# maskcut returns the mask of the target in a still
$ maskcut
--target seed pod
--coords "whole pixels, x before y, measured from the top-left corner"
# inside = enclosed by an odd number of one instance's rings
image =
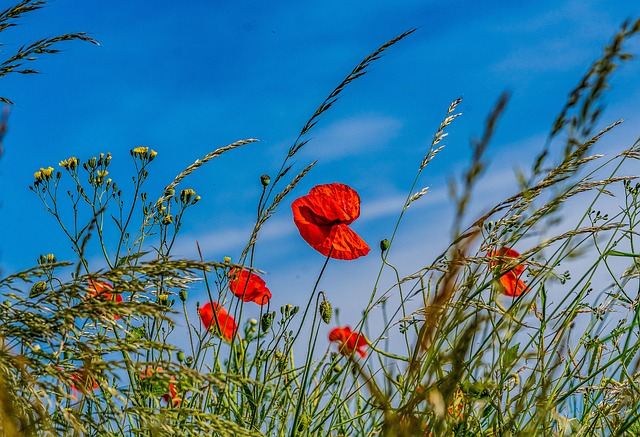
[[[187,299],[188,294],[186,290],[185,289],[181,289],[179,292],[179,297],[182,302],[185,302]]]
[[[271,312],[273,313],[264,313],[261,319],[261,328],[263,332],[266,332],[270,327],[275,317],[275,312]]]
[[[47,283],[44,281],[37,281],[32,287],[30,291],[29,296],[31,298],[35,297],[43,293],[47,288]]]
[[[332,306],[329,301],[325,300],[323,300],[320,304],[319,312],[322,319],[326,324],[330,324],[332,317]]]

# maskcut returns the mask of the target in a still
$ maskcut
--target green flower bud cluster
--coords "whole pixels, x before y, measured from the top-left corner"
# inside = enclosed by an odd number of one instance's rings
[[[295,314],[297,314],[299,310],[299,306],[295,306],[295,307],[290,304],[287,304],[280,308],[281,315],[282,314],[285,319],[295,316]]]
[[[134,159],[137,158],[144,162],[150,162],[157,156],[157,152],[149,149],[149,147],[140,146],[133,149],[129,152]]]
[[[43,255],[42,253],[38,259],[38,264],[42,265],[47,264],[56,263],[57,259],[56,259],[55,255],[50,253],[51,254]]]

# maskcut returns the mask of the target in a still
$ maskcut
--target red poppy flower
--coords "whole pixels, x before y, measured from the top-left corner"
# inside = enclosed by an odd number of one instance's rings
[[[528,290],[529,288],[520,278],[523,273],[525,268],[523,264],[519,264],[499,277],[499,281],[502,286],[504,294],[511,297],[517,297]],[[504,247],[496,251],[491,250],[486,253],[489,258],[497,258],[496,260],[490,261],[490,266],[492,269],[496,267],[501,267],[508,263],[508,258],[517,258],[521,255],[516,251],[507,247]]]
[[[175,407],[179,406],[182,400],[177,394],[177,390],[175,384],[174,385],[175,379],[172,375],[170,380],[168,388],[169,392],[162,395],[163,400],[169,405],[170,404]],[[155,374],[159,374],[163,372],[163,368],[158,366],[155,370],[151,367],[147,367],[146,371],[138,376],[140,380],[144,379],[146,377],[151,377]],[[166,384],[164,380],[158,379],[151,384],[150,388],[154,393],[156,388],[160,388],[161,392],[163,391],[162,384]],[[166,385],[164,387],[166,390]]]
[[[180,406],[182,399],[182,398],[178,396],[177,391],[175,384],[172,382],[169,385],[169,393],[163,395],[163,400],[174,407],[176,407]],[[172,376],[171,381],[175,382],[175,380]]]
[[[229,288],[236,296],[246,302],[252,301],[260,305],[268,303],[272,296],[264,280],[257,275],[245,270],[238,271],[237,269],[231,269],[229,273]]]
[[[217,333],[221,333],[222,338],[231,341],[235,335],[238,328],[232,316],[216,302],[208,302],[198,309],[198,313],[202,322],[206,329],[212,329]]]
[[[314,186],[308,194],[297,199],[292,203],[294,221],[302,237],[309,245],[322,254],[336,259],[349,260],[355,259],[368,254],[370,248],[348,225],[358,218],[360,214],[360,198],[356,191],[346,185],[337,183]]]
[[[364,335],[357,332],[353,332],[349,326],[337,327],[332,329],[329,334],[329,341],[338,343],[340,352],[344,355],[349,355],[353,354],[354,350],[363,358],[367,356],[367,352],[363,349],[368,346],[368,341]]]
[[[95,280],[89,279],[89,283],[88,292],[89,296],[99,297],[106,300],[115,301],[118,303],[122,303],[123,299],[122,295],[118,293],[111,293],[113,290],[113,286],[106,282]],[[118,320],[120,318],[118,315],[114,315],[114,319]]]
[[[82,393],[88,390],[88,389],[95,390],[99,388],[97,381],[92,377],[91,377],[85,369],[79,369],[78,372],[71,374],[70,378],[78,383],[79,389]],[[78,389],[74,383],[70,383],[70,387],[72,390],[72,396],[75,400],[77,397],[77,393]]]

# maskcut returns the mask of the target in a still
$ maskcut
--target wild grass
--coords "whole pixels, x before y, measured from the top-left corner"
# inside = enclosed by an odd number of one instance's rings
[[[241,140],[213,151],[186,168],[156,194],[149,195],[146,182],[157,152],[147,147],[132,148],[133,186],[128,192],[110,177],[111,154],[69,158],[35,172],[32,190],[75,253],[72,260],[57,260],[55,254],[42,254],[34,268],[2,276],[0,312],[0,425],[4,435],[257,436],[374,435],[397,436],[454,436],[638,435],[640,431],[640,310],[638,306],[640,190],[636,175],[621,173],[625,163],[640,160],[640,142],[609,155],[595,151],[601,139],[623,122],[618,120],[601,129],[602,97],[614,68],[631,56],[624,51],[624,42],[640,31],[639,20],[625,24],[568,98],[530,170],[521,174],[514,195],[486,207],[481,217],[470,216],[469,207],[477,184],[486,167],[485,154],[501,115],[508,109],[508,95],[502,95],[488,117],[483,135],[472,143],[472,158],[460,180],[451,186],[454,208],[451,245],[431,263],[403,278],[395,266],[395,237],[412,205],[429,192],[423,185],[429,165],[435,165],[449,130],[454,128],[460,99],[453,100],[420,162],[395,226],[368,256],[380,256],[380,265],[361,321],[352,321],[354,335],[338,341],[338,352],[326,352],[327,339],[320,336],[321,325],[333,323],[332,305],[318,286],[326,270],[332,268],[330,249],[304,309],[287,304],[275,309],[263,297],[259,319],[247,319],[244,310],[254,289],[237,281],[238,272],[261,274],[253,259],[264,223],[290,202],[296,186],[316,164],[312,161],[288,180],[291,158],[309,144],[307,134],[335,103],[344,88],[364,74],[371,63],[412,32],[402,33],[362,60],[310,117],[272,178],[263,174],[255,224],[236,262],[178,259],[172,256],[177,234],[200,198],[193,189],[183,187],[190,174],[256,139]],[[49,44],[71,39],[88,39],[81,33],[36,42],[5,62],[6,73],[16,70],[31,52],[52,53]],[[0,32],[11,26],[10,20],[43,4],[26,0],[0,14]],[[193,317],[194,306],[205,320],[207,304],[217,309],[207,327]],[[204,290],[204,303],[194,299],[197,290]],[[238,323],[237,331],[229,330],[231,317]],[[175,336],[178,324],[184,326],[184,335]]]

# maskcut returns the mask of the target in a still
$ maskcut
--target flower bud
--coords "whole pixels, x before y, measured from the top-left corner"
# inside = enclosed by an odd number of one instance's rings
[[[148,147],[146,147],[140,146],[142,147],[137,147],[132,150],[130,152],[133,157],[138,157],[143,159],[147,157],[148,155]]]
[[[179,297],[182,302],[185,302],[187,299],[188,294],[186,290],[185,289],[181,289],[179,292]]]
[[[323,321],[327,324],[331,323],[332,313],[332,306],[329,301],[325,300],[323,300],[320,304],[320,310],[319,308],[320,315]]]
[[[388,250],[390,246],[390,244],[389,240],[385,239],[384,239],[380,241],[380,248],[382,252],[384,252]]]
[[[278,369],[281,373],[282,372],[287,368],[288,361],[287,356],[278,350],[276,350],[274,355],[277,362]]]
[[[281,314],[286,318],[288,318],[291,310],[294,307],[290,304],[283,305],[280,309]]]
[[[193,357],[189,356],[185,359],[185,364],[190,367],[193,363]]]
[[[47,283],[44,281],[38,281],[33,285],[29,294],[29,297],[32,298],[37,296],[43,293],[47,288]]]
[[[59,166],[69,171],[75,170],[78,164],[78,160],[74,157],[70,157],[69,159],[65,160],[59,162]]]
[[[264,313],[261,319],[261,328],[263,332],[266,332],[270,327],[272,323],[276,313],[272,311],[272,313]]]
[[[43,179],[47,180],[52,178],[53,172],[53,167],[47,167],[46,169],[44,168],[40,168],[40,172],[42,176]]]
[[[185,359],[185,357],[184,352],[180,351],[177,354],[177,358],[178,362],[182,363]]]
[[[265,187],[267,187],[270,183],[271,180],[269,175],[265,174],[263,174],[260,178],[261,184]]]
[[[223,262],[227,264],[229,264],[231,261],[231,257],[227,256],[226,255],[223,259]]]
[[[180,201],[185,204],[189,203],[193,197],[196,193],[193,189],[185,189],[181,191],[180,196]]]

